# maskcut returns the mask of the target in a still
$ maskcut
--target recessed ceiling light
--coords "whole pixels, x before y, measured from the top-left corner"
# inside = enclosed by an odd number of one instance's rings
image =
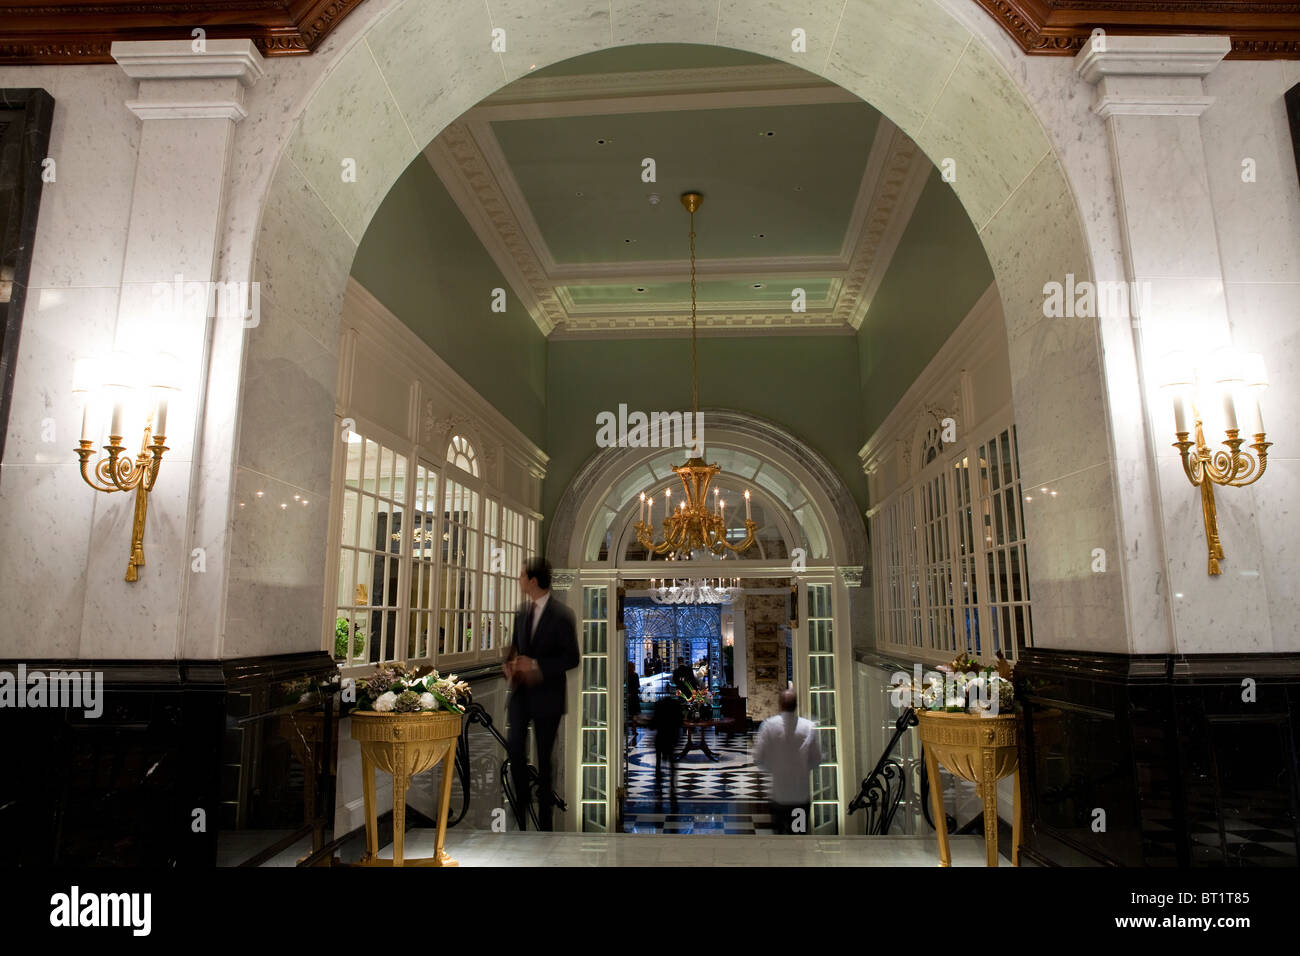
[[[635,292],[639,294],[644,293],[648,290],[644,287],[636,287]]]
[[[611,142],[613,142],[611,138],[602,137],[596,140],[597,145],[606,145]]]
[[[765,131],[761,131],[758,135],[761,137],[775,137],[775,131],[771,130],[767,130]]]
[[[624,240],[625,244],[631,244],[635,242],[636,242],[636,240],[632,238],[625,238]]]
[[[583,197],[584,195],[583,191],[580,190],[575,192],[575,196],[579,198]]]
[[[753,286],[754,289],[760,289],[764,287],[764,284],[760,282],[761,283],[754,283]]]
[[[794,191],[798,192],[803,190],[803,187],[800,185],[796,185],[793,187]]]
[[[753,238],[759,239],[763,239],[766,237],[764,233],[753,234]]]

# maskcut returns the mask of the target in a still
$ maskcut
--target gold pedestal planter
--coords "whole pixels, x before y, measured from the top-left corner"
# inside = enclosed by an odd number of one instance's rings
[[[1005,714],[989,717],[966,713],[917,710],[918,728],[931,784],[931,800],[940,849],[941,866],[948,867],[951,861],[939,768],[940,764],[956,776],[974,783],[983,802],[987,866],[997,866],[997,781],[1006,776],[1016,774],[1013,804],[1012,866],[1019,866],[1018,854],[1021,837],[1021,814],[1018,775],[1018,714]]]
[[[457,862],[444,852],[444,843],[455,755],[463,719],[463,714],[442,711],[398,714],[355,710],[351,715],[351,733],[361,746],[364,802],[366,818],[366,852],[360,863],[366,866],[458,866]],[[443,777],[437,815],[437,832],[434,857],[404,860],[405,797],[411,778],[443,761]],[[375,775],[377,769],[393,776],[393,857],[391,861],[378,858],[378,840]]]

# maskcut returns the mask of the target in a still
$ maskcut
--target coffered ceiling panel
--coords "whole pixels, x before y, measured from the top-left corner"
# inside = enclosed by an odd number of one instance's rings
[[[907,137],[872,107],[833,84],[786,64],[706,47],[639,47],[630,65],[660,64],[658,70],[632,69],[608,50],[517,81],[466,114],[426,148],[425,155],[483,243],[545,333],[583,336],[679,331],[690,326],[689,217],[679,201],[683,191],[700,191],[706,198],[696,217],[698,318],[701,328],[850,331],[859,326],[932,166]]]
[[[707,196],[699,220],[698,256],[708,259],[839,255],[845,246],[853,206],[881,115],[863,102],[611,115],[493,122],[491,128],[556,265],[679,259],[684,255],[688,219],[677,197],[692,188]],[[642,182],[644,159],[654,162],[656,182]]]

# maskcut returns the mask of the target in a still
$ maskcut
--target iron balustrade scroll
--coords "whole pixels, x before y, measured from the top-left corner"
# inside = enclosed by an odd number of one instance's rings
[[[902,762],[893,755],[903,735],[919,722],[914,709],[909,707],[902,711],[895,723],[895,730],[873,770],[863,780],[858,793],[848,806],[849,814],[865,808],[868,816],[867,831],[868,835],[887,835],[906,791],[906,775]],[[928,825],[935,830],[931,813],[929,792],[930,784],[924,760],[920,760],[920,779],[919,784],[922,812]],[[944,814],[950,833],[974,832],[975,820],[959,830],[956,820],[949,814]]]
[[[900,760],[893,755],[902,736],[912,727],[917,725],[918,720],[913,709],[909,707],[902,712],[896,721],[894,732],[873,770],[862,782],[859,792],[849,804],[847,811],[851,814],[863,808],[868,812],[867,833],[871,835],[886,835],[906,790],[906,780],[903,766]]]
[[[472,797],[469,734],[471,725],[480,724],[492,735],[504,751],[508,751],[507,741],[495,726],[492,716],[481,704],[470,703],[466,708],[455,761],[455,765],[461,788],[463,804],[454,819],[449,819],[447,825],[454,826],[461,822],[469,811]],[[529,792],[526,796],[526,810],[534,828],[538,829],[538,819],[536,813],[536,801],[532,798],[540,779],[540,772],[530,764],[527,769]],[[512,808],[518,806],[508,757],[500,764],[499,775],[504,793]],[[554,808],[562,812],[567,811],[567,805],[560,795],[553,791],[552,797]]]

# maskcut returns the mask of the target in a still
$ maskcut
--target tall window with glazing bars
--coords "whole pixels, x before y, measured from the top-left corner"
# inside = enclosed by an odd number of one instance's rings
[[[1017,460],[1015,426],[1010,424],[981,439],[947,447],[936,441],[926,447],[922,467],[871,512],[874,589],[877,596],[877,631],[882,645],[931,657],[950,656],[963,652],[990,659],[996,651],[1013,660],[1032,643],[1031,600],[1025,553],[1023,502],[1039,489],[1022,489]]]

